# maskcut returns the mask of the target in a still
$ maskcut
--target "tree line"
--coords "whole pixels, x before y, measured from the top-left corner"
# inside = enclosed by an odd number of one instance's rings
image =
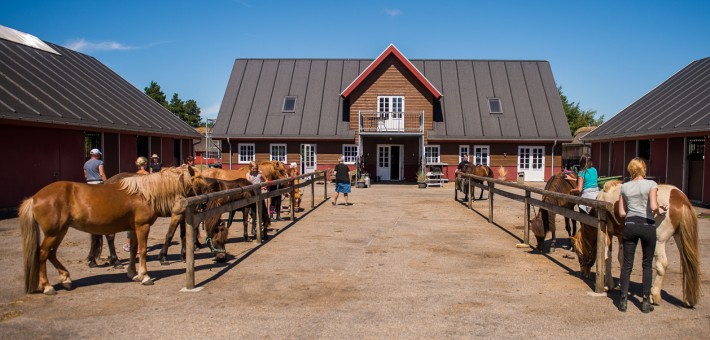
[[[558,86],[558,90],[563,106],[571,133],[573,136],[580,127],[598,126],[604,122],[604,115],[601,115],[597,120],[595,117],[597,110],[581,110],[579,102],[569,102],[568,98],[562,93],[562,86]]]
[[[163,106],[192,127],[199,127],[203,125],[202,119],[200,116],[201,110],[197,105],[196,100],[190,99],[184,101],[180,99],[178,93],[174,93],[169,103],[168,100],[167,102],[165,93],[162,91],[160,86],[155,81],[151,81],[150,86],[144,88],[144,93]]]

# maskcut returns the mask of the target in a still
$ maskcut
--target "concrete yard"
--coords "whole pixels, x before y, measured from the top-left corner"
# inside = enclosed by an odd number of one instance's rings
[[[242,242],[241,221],[231,227],[228,263],[215,265],[207,248],[196,251],[196,280],[201,292],[180,292],[185,284],[185,263],[180,261],[177,238],[171,247],[170,266],[162,266],[156,261],[169,221],[161,218],[151,230],[148,267],[156,285],[144,286],[130,281],[123,270],[87,267],[88,235],[71,229],[60,248],[58,258],[68,267],[75,285],[71,292],[61,288],[56,270],[48,263],[49,278],[59,295],[23,294],[22,253],[18,219],[7,216],[0,223],[0,339],[77,338],[207,338],[211,339],[258,338],[374,338],[378,339],[409,338],[650,338],[710,339],[710,299],[705,295],[695,309],[683,309],[678,250],[672,240],[668,246],[669,262],[662,303],[649,315],[640,312],[640,248],[636,260],[628,313],[619,313],[615,306],[619,298],[618,290],[601,297],[592,297],[594,274],[587,282],[580,279],[577,258],[567,248],[567,235],[561,217],[557,232],[559,249],[553,253],[539,254],[528,248],[515,248],[523,239],[523,204],[496,196],[495,224],[487,223],[488,203],[486,199],[474,203],[475,212],[453,199],[453,185],[419,190],[415,185],[375,185],[368,189],[353,189],[350,206],[332,206],[333,185],[329,185],[330,200],[323,201],[323,185],[316,185],[316,208],[311,211],[308,187],[297,222],[276,222],[269,233],[273,238],[261,245]],[[703,291],[710,293],[710,219],[699,218]],[[126,234],[117,235],[117,246],[122,249]],[[614,278],[618,279],[619,267],[614,254]],[[127,262],[127,253],[121,249],[118,257]],[[707,210],[696,208],[698,214]]]

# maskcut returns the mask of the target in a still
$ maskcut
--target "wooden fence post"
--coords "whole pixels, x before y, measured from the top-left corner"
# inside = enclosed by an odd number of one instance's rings
[[[317,178],[316,175],[312,175],[311,178],[311,209],[315,208],[314,207],[314,190],[316,179]]]
[[[473,210],[472,205],[473,191],[475,187],[473,186],[472,185],[472,181],[469,177],[468,182],[468,205],[469,209]]]
[[[595,293],[604,293],[604,276],[605,270],[604,266],[605,264],[604,260],[605,254],[605,246],[607,241],[606,234],[606,228],[604,220],[605,216],[605,210],[601,209],[597,209],[597,217],[599,221],[597,229],[597,239],[596,270]],[[613,287],[609,287],[610,289]]]
[[[494,183],[488,182],[489,192],[489,223],[495,223],[493,222],[493,218],[494,204],[493,206],[494,195],[493,193]]]
[[[457,186],[459,178],[457,177],[455,177],[454,180],[454,194],[455,192],[454,198],[456,202],[458,199],[458,193]],[[461,180],[463,180],[463,177],[461,177]]]
[[[530,218],[531,220],[529,199],[531,198],[531,194],[530,191],[526,190],[525,207],[525,211],[524,232],[524,243],[525,245],[529,245],[530,221]]]
[[[290,216],[291,214],[290,219],[292,222],[295,221],[295,183],[296,185],[295,180],[292,180],[291,192],[290,197],[290,207],[291,209]]]
[[[195,284],[194,271],[194,234],[193,230],[194,224],[194,208],[192,205],[188,205],[185,216],[186,222],[186,242],[185,246],[186,252],[186,263],[187,267],[186,272],[186,289],[190,290],[194,288]]]
[[[261,226],[262,222],[264,222],[262,218],[262,197],[261,188],[259,188],[258,200],[256,203],[256,213],[255,220],[256,222],[257,244],[261,244],[263,239],[262,236],[262,231]]]
[[[323,172],[324,180],[324,200],[327,200],[328,196],[327,195],[328,181],[327,170]]]

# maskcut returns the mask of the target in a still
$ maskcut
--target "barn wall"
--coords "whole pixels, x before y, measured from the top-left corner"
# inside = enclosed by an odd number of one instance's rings
[[[153,154],[157,154],[159,157],[161,162],[164,162],[164,158],[161,150],[161,146],[162,138],[160,137],[151,137],[150,140],[150,150],[151,158]],[[168,166],[168,165],[164,163],[164,166]]]
[[[599,162],[595,166],[599,172],[600,176],[611,176],[610,169],[609,155],[610,153],[610,142],[605,142],[603,143],[599,143],[600,147],[600,158]]]
[[[676,137],[668,139],[668,160],[667,179],[667,183],[675,186],[682,189],[683,177],[684,143],[684,137]]]
[[[598,175],[602,176],[600,167],[601,163],[601,143],[592,143],[591,148],[591,159],[593,166],[597,169]]]
[[[662,178],[658,181],[666,184],[666,169],[667,163],[667,144],[668,142],[666,138],[655,138],[651,143],[651,156],[649,174],[651,176]]]
[[[167,137],[161,137],[162,149],[162,153],[161,158],[163,162],[163,165],[168,167],[173,166],[178,166],[181,164],[176,164],[173,152],[173,143],[174,139]]]
[[[59,132],[60,168],[60,176],[57,178],[62,181],[67,181],[84,182],[85,179],[83,169],[83,164],[86,162],[84,154],[85,150],[84,135],[83,131],[77,130],[58,130]]]
[[[624,159],[624,141],[617,141],[612,143],[612,171],[611,176],[623,176],[625,172]]]
[[[710,204],[710,158],[708,154],[708,146],[710,142],[710,139],[706,138],[705,141],[705,154],[704,161],[703,184],[703,198],[702,200],[704,205]]]
[[[103,140],[103,150],[101,150],[103,153],[104,169],[107,179],[119,173],[119,162],[120,164],[119,155],[119,147],[118,134],[114,133],[104,133]]]
[[[622,176],[629,177],[630,177],[630,174],[627,169],[628,165],[632,159],[636,157],[636,145],[637,141],[635,140],[628,140],[623,142],[618,142],[620,143],[624,143],[624,149],[625,147],[624,156],[624,163],[623,161],[624,175]]]
[[[194,158],[193,149],[193,140],[191,139],[183,139],[181,140],[182,146],[182,156],[183,160],[189,156],[193,156]]]
[[[137,157],[137,140],[136,135],[130,134],[120,134],[120,172],[137,172],[137,167],[135,164]]]

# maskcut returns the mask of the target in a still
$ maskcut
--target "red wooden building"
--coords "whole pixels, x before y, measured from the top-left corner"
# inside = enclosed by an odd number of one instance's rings
[[[472,161],[495,167],[503,166],[509,170],[508,180],[514,180],[518,171],[524,172],[528,181],[542,181],[549,177],[553,164],[558,171],[561,163],[561,144],[572,139],[550,66],[548,61],[452,60],[409,60],[392,44],[375,59],[236,59],[214,129],[214,138],[223,140],[222,146],[224,167],[239,168],[254,160],[277,160],[299,163],[302,171],[333,168],[341,155],[352,167],[358,156],[363,156],[365,171],[384,180],[413,181],[422,162],[449,164],[447,176],[452,179],[462,154],[472,155]]]
[[[587,143],[591,143],[593,160],[601,176],[630,176],[626,168],[630,160],[636,157],[640,157],[646,160],[648,173],[660,183],[668,183],[682,189],[692,201],[710,204],[710,167],[705,156],[705,149],[710,132],[710,58],[705,58],[691,63],[581,139]]]
[[[139,156],[159,155],[165,165],[178,165],[184,157],[192,154],[192,139],[200,136],[195,130],[94,58],[41,40],[28,34],[0,26],[0,145],[3,145],[4,169],[0,173],[0,180],[3,184],[0,207],[17,207],[23,198],[34,195],[41,188],[56,180],[84,182],[83,167],[91,148],[99,148],[103,153],[106,173],[109,177],[120,172],[136,172],[135,160]]]

